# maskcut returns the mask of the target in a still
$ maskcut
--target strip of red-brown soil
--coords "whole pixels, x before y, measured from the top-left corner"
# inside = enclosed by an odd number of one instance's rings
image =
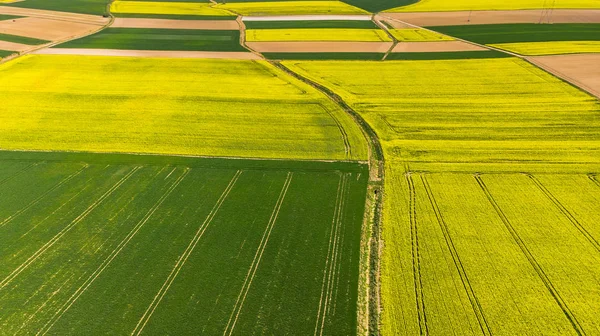
[[[382,16],[395,19],[419,26],[441,26],[456,25],[479,24],[497,24],[520,23],[536,23],[540,22],[549,23],[600,23],[600,10],[571,10],[567,9],[563,10],[556,9],[551,11],[547,10],[525,10],[503,11],[468,11],[446,12],[390,13],[383,13]]]
[[[45,55],[70,55],[93,56],[110,56],[133,57],[145,57],[168,58],[188,58],[211,59],[231,59],[254,60],[258,60],[262,58],[250,52],[215,52],[193,51],[162,51],[140,50],[124,50],[102,49],[80,49],[58,48],[56,49],[50,48],[36,51],[32,54]]]
[[[100,27],[95,24],[91,24],[34,17],[28,17],[12,20],[6,20],[0,21],[0,33],[34,38],[51,41],[60,40],[85,34],[92,31],[96,30]]]
[[[547,56],[527,57],[526,59],[545,70],[579,87],[600,98],[600,54],[572,54],[570,55],[557,55]]]
[[[392,52],[448,52],[471,51],[484,51],[488,50],[488,49],[472,44],[460,41],[443,41],[437,42],[404,42],[398,43]]]
[[[129,18],[116,18],[111,26],[114,28],[147,28],[170,29],[186,29],[209,30],[238,30],[239,26],[237,22],[232,20],[183,20],[161,19]]]
[[[312,52],[374,52],[383,53],[387,52],[392,45],[392,42],[246,42],[249,48],[258,52]]]

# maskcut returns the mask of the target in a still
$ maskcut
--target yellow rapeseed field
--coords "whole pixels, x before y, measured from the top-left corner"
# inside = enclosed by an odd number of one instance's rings
[[[389,37],[383,30],[375,29],[350,29],[328,28],[319,29],[317,28],[307,28],[303,29],[259,29],[246,31],[246,40],[250,42],[275,41],[362,41],[383,42],[392,41]]]
[[[390,29],[390,33],[399,41],[410,42],[418,42],[422,41],[426,42],[437,41],[449,41],[454,40],[453,38],[442,34],[430,31],[423,29]]]
[[[457,0],[453,1],[443,0],[421,0],[416,3],[411,5],[390,9],[386,12],[423,12],[446,11],[483,10],[510,10],[533,9],[596,9],[600,8],[600,1],[594,0],[555,0],[551,1],[545,0]]]
[[[229,2],[217,5],[216,8],[222,8],[238,14],[250,16],[269,15],[315,14],[369,14],[368,12],[340,1],[329,1],[292,1],[270,2]]]
[[[366,159],[366,145],[360,130],[340,108],[319,92],[262,61],[133,58],[123,57],[46,56],[24,56],[15,61],[0,65],[0,75],[10,86],[3,87],[3,97],[0,106],[0,148],[13,149],[112,152],[133,152],[198,155],[279,158],[324,159]]]
[[[513,43],[491,44],[489,45],[491,46],[523,55],[533,56],[542,55],[568,54],[585,53],[600,53],[600,41],[551,41],[549,42],[529,42]]]
[[[229,16],[233,14],[225,10],[214,8],[212,3],[173,2],[163,2],[141,1],[125,1],[117,0],[112,3],[110,9],[112,13],[119,14],[144,14],[183,15],[195,15],[218,16]]]

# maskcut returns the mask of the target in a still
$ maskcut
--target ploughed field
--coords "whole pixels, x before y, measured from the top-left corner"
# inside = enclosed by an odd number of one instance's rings
[[[368,174],[366,164],[210,159],[132,155],[2,152],[0,157],[0,241],[0,328],[3,334],[255,334],[353,334],[356,330],[360,235]]]

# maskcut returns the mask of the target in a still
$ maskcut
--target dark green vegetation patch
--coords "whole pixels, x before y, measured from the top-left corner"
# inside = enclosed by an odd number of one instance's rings
[[[349,4],[366,10],[374,13],[388,9],[409,5],[417,2],[420,0],[343,0],[341,1]]]
[[[126,28],[109,28],[95,34],[76,40],[61,44],[58,48],[85,48],[108,49],[141,50],[169,50],[192,51],[247,51],[239,44],[240,36],[240,32],[232,30],[202,30],[168,29]]]
[[[424,52],[402,53],[390,53],[386,59],[387,60],[433,60],[456,59],[473,59],[496,58],[512,57],[511,55],[501,52],[493,50],[488,51],[473,51],[451,52]]]
[[[8,15],[0,14],[0,21],[7,20],[11,20],[15,19],[22,18],[22,16],[18,16]]]
[[[337,53],[333,52],[313,53],[307,52],[305,53],[262,53],[264,57],[268,59],[279,60],[380,60],[384,57],[384,53],[365,53],[343,52]]]
[[[29,45],[39,45],[51,42],[49,41],[38,39],[14,35],[4,34],[0,33],[0,41],[4,41],[8,42],[19,43]]]
[[[10,51],[0,50],[0,58],[3,58],[11,55],[17,53],[14,51]]]
[[[373,21],[339,20],[328,20],[326,21],[245,21],[244,23],[247,29],[282,29],[305,28],[316,28],[320,29],[327,28],[341,28],[346,29],[350,28],[363,29],[380,29]]]
[[[5,334],[130,334],[135,333],[184,335],[201,333],[206,335],[237,334],[287,334],[310,335],[316,333],[350,335],[356,332],[360,238],[368,170],[366,165],[346,162],[336,163],[268,160],[245,160],[102,154],[0,152],[0,228],[0,308],[0,323]]]
[[[491,25],[475,25],[453,26],[427,27],[430,29],[448,35],[482,44],[526,42],[563,41],[591,41],[600,40],[600,24],[495,24]]]
[[[110,0],[27,0],[2,5],[26,8],[42,9],[66,12],[101,15],[107,15],[107,6]]]

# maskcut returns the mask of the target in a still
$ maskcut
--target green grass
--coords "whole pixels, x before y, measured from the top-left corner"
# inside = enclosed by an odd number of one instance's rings
[[[283,29],[306,28],[313,28],[318,29],[333,28],[348,29],[352,28],[357,29],[380,29],[373,21],[360,21],[338,20],[332,20],[330,21],[243,21],[247,29]]]
[[[386,59],[387,60],[433,60],[456,59],[472,59],[495,58],[501,58],[512,57],[505,53],[493,50],[489,51],[474,51],[452,52],[421,52],[399,53],[390,53]]]
[[[418,2],[420,0],[343,0],[344,2],[349,4],[366,10],[374,13],[378,12],[395,7],[402,6],[410,5]]]
[[[0,21],[7,20],[11,20],[21,18],[23,17],[21,16],[7,15],[1,14],[0,15]]]
[[[16,53],[17,52],[11,51],[0,50],[0,58],[3,58],[11,55]]]
[[[366,159],[366,143],[358,127],[339,107],[319,92],[262,61],[145,58],[89,56],[27,56],[0,66],[0,76],[11,84],[2,88],[5,97],[0,105],[0,147],[10,149],[54,150],[104,152],[139,152],[150,153],[275,158],[322,159]]]
[[[240,31],[202,30],[168,29],[124,28],[108,28],[97,33],[80,39],[61,44],[58,48],[86,48],[109,49],[142,50],[181,50],[204,51],[248,51],[240,45]]]
[[[4,34],[0,33],[0,40],[10,42],[23,44],[30,45],[39,45],[51,42],[49,41],[38,39],[14,35]]]
[[[202,330],[210,334],[219,334],[227,330],[241,334],[268,333],[313,333],[317,324],[326,333],[354,334],[356,330],[360,237],[368,172],[367,166],[355,163],[234,160],[128,155],[62,153],[0,152],[0,191],[14,190],[0,201],[0,260],[3,266],[0,272],[2,290],[0,319],[4,332],[75,334],[129,334],[133,332],[187,334]],[[333,308],[323,314],[321,303],[325,296]]]
[[[364,53],[342,52],[337,53],[333,52],[327,53],[305,53],[262,53],[267,59],[284,60],[381,60],[385,54],[382,53]]]
[[[11,3],[2,4],[2,5],[26,8],[40,9],[87,14],[102,15],[108,14],[107,13],[106,9],[109,2],[108,0],[28,0]]]
[[[519,42],[572,41],[589,41],[600,40],[600,24],[592,24],[582,23],[580,24],[503,24],[481,25],[452,26],[430,27],[430,29],[452,36],[482,44],[512,43]]]

